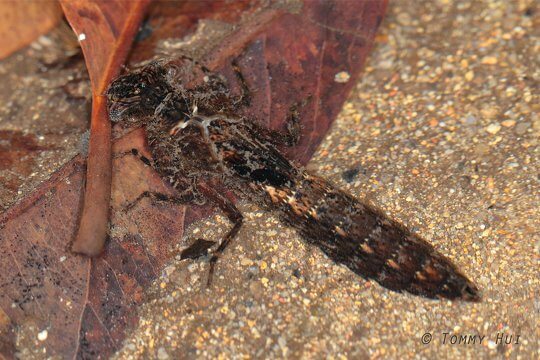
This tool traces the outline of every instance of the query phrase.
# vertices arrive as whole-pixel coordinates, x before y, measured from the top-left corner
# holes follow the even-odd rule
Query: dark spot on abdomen
[[[270,185],[274,187],[280,187],[284,185],[288,181],[287,177],[280,173],[272,169],[264,168],[262,169],[256,169],[251,172],[250,177],[253,181]]]

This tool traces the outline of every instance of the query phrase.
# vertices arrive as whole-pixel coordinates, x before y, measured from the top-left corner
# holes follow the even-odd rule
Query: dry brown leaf
[[[109,82],[118,75],[130,49],[132,40],[138,29],[149,0],[130,1],[80,0],[67,0],[61,2],[66,17],[78,36],[85,58],[92,86],[92,116],[90,130],[90,142],[86,165],[87,171],[85,186],[85,193],[79,228],[72,249],[76,252],[91,256],[101,253],[107,234],[109,213],[111,174],[111,127],[107,112],[106,99],[103,95]]]
[[[62,11],[59,5],[56,1],[39,2],[33,1],[2,1],[0,4],[0,39],[2,39],[0,50],[0,59],[4,58],[27,45],[33,41],[39,36],[46,33],[56,26],[62,17]]]

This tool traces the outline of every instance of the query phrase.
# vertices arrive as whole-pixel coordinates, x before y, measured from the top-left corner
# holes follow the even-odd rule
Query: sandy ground
[[[451,258],[483,291],[483,302],[475,304],[432,301],[408,295],[394,293],[362,279],[326,258],[320,251],[306,246],[298,235],[255,206],[243,203],[240,207],[248,219],[238,238],[218,264],[217,278],[212,289],[204,289],[207,261],[172,262],[150,291],[150,301],[142,307],[140,325],[129,337],[117,358],[185,358],[189,357],[254,358],[538,358],[539,350],[539,188],[539,166],[540,104],[538,96],[539,71],[538,8],[530,1],[396,1],[392,2],[366,71],[309,167],[360,198],[368,199],[433,243],[436,248]],[[230,226],[222,216],[192,226],[186,236],[216,239]]]

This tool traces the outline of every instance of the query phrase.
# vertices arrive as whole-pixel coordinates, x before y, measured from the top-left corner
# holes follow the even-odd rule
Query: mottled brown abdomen
[[[333,186],[324,180],[304,172],[291,188],[278,188],[267,185],[262,187],[266,193],[266,202],[279,212],[283,220],[297,229],[308,242],[316,245],[333,260],[345,265],[354,272],[366,278],[373,279],[383,286],[398,292],[405,291],[417,295],[435,298],[462,299],[477,302],[480,298],[478,289],[446,258],[434,250],[430,244],[369,205],[362,204],[351,196]]]

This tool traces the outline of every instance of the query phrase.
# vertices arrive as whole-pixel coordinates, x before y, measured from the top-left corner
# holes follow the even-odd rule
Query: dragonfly
[[[330,182],[298,165],[286,157],[282,148],[297,144],[302,128],[298,110],[306,103],[292,104],[283,131],[268,129],[255,119],[239,115],[241,108],[250,106],[251,92],[237,63],[233,60],[232,65],[240,91],[233,92],[226,78],[186,56],[169,59],[155,60],[114,80],[107,90],[110,117],[112,122],[126,128],[145,128],[151,159],[144,157],[134,148],[131,153],[156,171],[165,183],[176,190],[174,196],[146,191],[127,206],[131,207],[144,198],[181,204],[210,204],[224,213],[232,225],[210,256],[209,284],[218,260],[242,227],[245,218],[233,202],[216,189],[228,189],[238,198],[254,202],[267,210],[276,214],[283,223],[295,229],[306,242],[317,247],[333,261],[344,265],[357,275],[377,282],[384,287],[397,292],[405,292],[429,298],[475,301],[481,300],[480,291],[452,262],[436,250],[429,243],[371,204],[359,200]],[[183,257],[196,256],[196,247],[209,248],[212,242],[203,242],[184,252]]]

